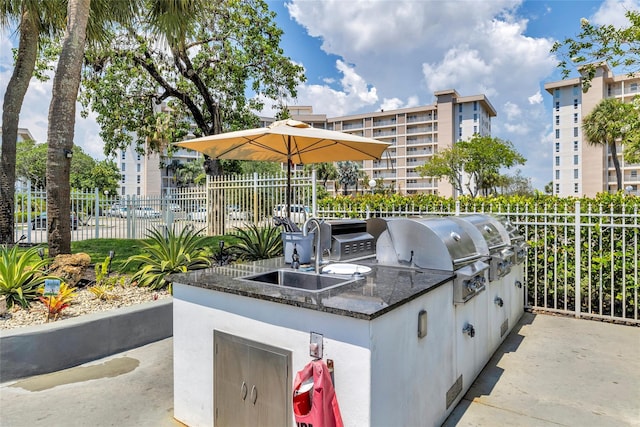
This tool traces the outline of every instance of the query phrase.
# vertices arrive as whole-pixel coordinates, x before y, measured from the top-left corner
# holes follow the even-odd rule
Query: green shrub
[[[205,254],[205,238],[198,235],[198,232],[191,228],[185,228],[177,235],[174,228],[168,231],[166,238],[160,230],[152,230],[148,235],[150,241],[142,241],[144,252],[128,258],[123,268],[125,269],[131,265],[139,267],[132,277],[132,282],[137,282],[138,286],[147,286],[153,289],[160,289],[170,284],[164,278],[170,274],[205,268],[210,266],[210,260]]]
[[[36,299],[38,287],[44,283],[45,279],[54,278],[53,276],[49,276],[42,270],[51,260],[39,258],[38,248],[32,248],[24,252],[19,252],[17,245],[9,249],[5,246],[0,247],[0,295],[5,295],[8,308],[17,303],[24,308],[28,307],[29,302]]]
[[[240,257],[246,260],[251,261],[276,257],[282,254],[281,230],[277,227],[266,227],[262,228],[252,223],[247,229],[235,227],[236,232],[240,242],[233,247]]]

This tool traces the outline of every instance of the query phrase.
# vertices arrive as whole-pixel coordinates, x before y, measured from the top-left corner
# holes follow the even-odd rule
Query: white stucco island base
[[[405,303],[371,320],[345,316],[254,298],[174,282],[174,415],[177,420],[191,427],[216,425],[214,383],[216,373],[214,367],[214,330],[284,350],[291,354],[287,377],[289,399],[281,404],[290,406],[294,375],[312,359],[309,354],[310,332],[323,335],[323,360],[333,359],[335,390],[345,426],[440,426],[464,394],[460,389],[451,400],[451,391],[460,375],[456,366],[455,322],[452,283],[448,282]],[[421,311],[427,311],[427,333],[421,339],[418,335],[418,316]],[[464,389],[474,380],[465,378]],[[291,411],[290,425],[294,427],[295,422]],[[238,384],[238,396],[242,386]]]

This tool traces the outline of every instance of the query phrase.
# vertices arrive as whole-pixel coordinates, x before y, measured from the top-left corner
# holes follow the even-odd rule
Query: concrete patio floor
[[[526,313],[494,355],[464,398],[445,422],[443,426],[640,426],[640,328],[615,324],[538,314]],[[173,378],[172,351],[173,339],[164,340],[63,371],[0,384],[0,427],[72,426],[133,426],[166,427],[183,425],[173,419]]]

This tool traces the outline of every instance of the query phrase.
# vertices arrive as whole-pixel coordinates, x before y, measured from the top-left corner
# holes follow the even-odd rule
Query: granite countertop
[[[370,273],[358,276],[342,276],[348,283],[318,291],[309,291],[283,286],[246,280],[241,278],[279,269],[292,270],[282,257],[254,262],[215,267],[179,274],[171,275],[170,280],[177,284],[192,286],[259,299],[366,320],[374,319],[436,288],[453,280],[455,273],[448,271],[378,265],[375,256],[346,262],[371,267]],[[323,276],[339,276],[334,274],[323,274]]]

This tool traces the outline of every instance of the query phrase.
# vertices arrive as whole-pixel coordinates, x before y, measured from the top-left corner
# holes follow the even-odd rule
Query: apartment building
[[[635,95],[640,95],[640,75],[632,76],[615,76],[606,64],[602,64],[598,68],[591,87],[586,93],[582,93],[582,78],[580,77],[544,84],[545,89],[553,98],[553,193],[559,196],[585,196],[592,197],[601,192],[609,192],[614,193],[618,191],[615,170],[609,148],[601,145],[590,145],[583,136],[582,120],[602,99],[615,97],[625,102],[630,102]],[[622,188],[626,193],[638,194],[640,165],[627,163],[624,158],[622,145],[617,145],[617,152],[622,170]]]
[[[416,167],[425,163],[439,150],[450,148],[455,142],[469,139],[476,133],[482,136],[491,136],[491,118],[496,116],[496,111],[485,95],[460,96],[455,89],[434,92],[435,102],[430,105],[393,110],[379,111],[331,118],[323,114],[315,114],[311,106],[290,106],[289,112],[292,118],[309,124],[314,127],[339,131],[372,138],[391,144],[381,160],[360,162],[361,168],[370,179],[382,180],[385,187],[394,189],[397,193],[410,194],[422,193],[454,196],[454,190],[449,181],[419,176]],[[131,148],[121,153],[119,165],[122,174],[121,195],[146,195],[163,194],[172,184],[171,168],[166,167],[173,161],[185,162],[197,159],[199,154],[193,151],[181,150],[170,159],[155,154],[145,158]],[[274,118],[262,117],[260,125],[266,126],[273,122]],[[299,170],[303,165],[295,165]]]
[[[407,194],[425,193],[452,196],[454,192],[453,186],[445,180],[439,180],[428,177],[421,177],[416,170],[416,166],[423,165],[436,151],[452,147],[455,142],[469,139],[476,133],[483,136],[491,136],[491,118],[496,116],[496,111],[485,95],[461,96],[454,89],[435,92],[435,104],[394,110],[381,111],[330,118],[323,114],[314,114],[311,106],[297,106],[288,108],[292,118],[308,123],[315,127],[339,131],[376,139],[391,144],[381,160],[371,160],[360,162],[363,171],[371,179],[382,180],[385,187],[392,188],[397,192]],[[271,119],[263,118],[263,125],[269,124]]]

